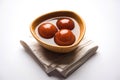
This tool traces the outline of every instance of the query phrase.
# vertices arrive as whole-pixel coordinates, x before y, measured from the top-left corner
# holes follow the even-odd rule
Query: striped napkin
[[[73,51],[69,53],[65,54],[58,54],[45,49],[42,47],[40,45],[37,41],[32,38],[27,39],[29,40],[20,40],[21,45],[25,48],[26,52],[27,52],[33,56],[33,58],[36,58],[39,62],[41,66],[41,67],[46,73],[50,75],[52,72],[56,72],[63,76],[63,77],[67,77],[68,76],[76,70],[84,63],[93,55],[95,54],[97,49],[98,49],[98,45],[94,44],[96,43],[91,40],[89,40],[85,38],[82,40],[76,50]]]

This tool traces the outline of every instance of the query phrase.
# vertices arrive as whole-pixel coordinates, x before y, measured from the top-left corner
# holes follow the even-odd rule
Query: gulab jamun
[[[62,29],[56,33],[54,37],[54,39],[55,43],[61,46],[65,46],[72,45],[75,41],[75,35],[70,31],[72,30],[66,29]]]
[[[58,30],[57,29],[52,23],[45,23],[41,24],[38,28],[38,31],[39,35],[43,37],[44,38],[48,38],[46,39],[51,38],[52,38]]]
[[[75,26],[73,20],[69,18],[61,18],[59,19],[58,19],[56,24],[59,29],[67,29],[72,30]]]

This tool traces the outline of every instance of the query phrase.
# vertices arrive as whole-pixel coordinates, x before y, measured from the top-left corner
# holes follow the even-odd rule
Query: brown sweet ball
[[[43,37],[44,38],[49,39],[47,38],[52,38],[58,30],[57,29],[52,23],[44,23],[40,25],[38,29],[38,31],[39,35]]]
[[[58,20],[56,24],[59,29],[67,29],[72,30],[75,26],[73,20],[69,18],[62,18],[58,19]]]
[[[74,43],[75,41],[75,36],[71,31],[71,30],[66,29],[62,29],[55,34],[54,39],[55,43],[61,46],[68,46]]]

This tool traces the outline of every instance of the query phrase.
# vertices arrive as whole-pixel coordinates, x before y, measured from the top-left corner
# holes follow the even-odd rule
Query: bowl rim
[[[84,20],[75,12],[68,10],[58,10],[60,11],[55,11],[49,12],[38,17],[34,19],[30,26],[30,31],[35,39],[40,43],[45,44],[45,45],[59,48],[68,48],[73,47],[78,45],[83,38],[85,34],[86,28],[86,26]],[[49,44],[43,41],[35,34],[35,30],[34,30],[32,25],[36,22],[35,21],[43,16],[44,16],[54,13],[58,13],[59,12],[68,12],[74,14],[78,17],[80,18],[78,19],[81,19],[82,24],[84,28],[83,31],[82,35],[80,36],[79,36],[78,40],[74,41],[76,42],[71,45],[65,46],[61,46],[57,45]],[[81,32],[80,33],[81,35]],[[80,37],[81,37],[81,38],[80,39]]]

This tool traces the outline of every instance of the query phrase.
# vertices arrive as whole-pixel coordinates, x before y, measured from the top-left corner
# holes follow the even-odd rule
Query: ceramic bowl
[[[70,11],[54,11],[56,12],[51,12],[38,17],[38,18],[35,19],[32,23],[30,27],[30,30],[34,38],[39,42],[41,46],[51,51],[58,53],[68,53],[76,49],[83,38],[85,33],[85,28],[86,30],[85,24],[82,18],[74,12]],[[70,17],[74,19],[75,19],[78,24],[80,28],[80,33],[78,38],[73,44],[68,46],[64,46],[54,45],[46,43],[40,39],[39,35],[38,37],[35,31],[36,28],[39,24],[48,19],[56,17],[61,17],[62,16]]]

